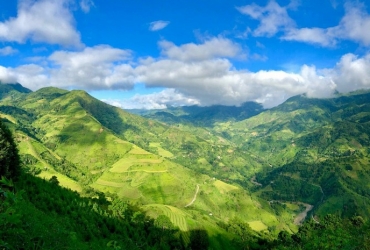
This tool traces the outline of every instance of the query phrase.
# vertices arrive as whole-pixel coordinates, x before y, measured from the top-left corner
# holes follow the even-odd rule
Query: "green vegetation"
[[[368,229],[370,214],[370,172],[369,168],[370,138],[370,92],[361,92],[330,99],[314,99],[298,96],[273,109],[264,111],[258,104],[246,104],[239,108],[209,107],[171,108],[162,112],[152,111],[144,115],[158,121],[141,117],[103,103],[82,91],[67,91],[54,88],[46,88],[31,92],[17,85],[4,86],[0,84],[0,117],[0,172],[1,180],[0,230],[1,236],[0,247],[6,249],[107,249],[111,248],[180,249],[194,248],[227,249],[307,249],[318,248],[347,249],[357,234],[360,238],[353,249],[365,249],[369,234],[359,231]],[[62,243],[58,238],[66,238]]]
[[[1,165],[0,172],[0,176],[3,176],[7,178],[14,178],[14,179],[19,175],[20,169],[20,160],[18,154],[18,150],[14,141],[11,133],[9,129],[8,129],[3,125],[1,121],[0,122],[0,167]]]

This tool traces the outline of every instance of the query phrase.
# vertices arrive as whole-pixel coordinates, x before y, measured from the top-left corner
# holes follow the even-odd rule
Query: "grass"
[[[175,207],[166,205],[154,204],[149,204],[151,205],[146,205],[142,207],[145,211],[148,211],[148,215],[153,217],[155,218],[162,214],[166,215],[176,227],[183,231],[188,231],[188,226],[185,217],[189,216],[191,215],[187,214],[183,211]]]
[[[137,159],[137,157],[130,157],[128,158],[121,158],[118,162],[114,163],[112,167],[109,171],[112,172],[121,173],[131,171],[166,171],[167,169],[161,165],[157,165],[163,162],[163,160],[161,159],[153,159],[149,158],[143,159]],[[150,154],[145,154],[146,157]],[[137,156],[139,155],[135,155],[133,156]]]
[[[238,187],[228,184],[219,180],[216,180],[214,183],[214,184],[221,194],[223,194],[229,192],[233,190],[237,190],[238,188]]]
[[[267,230],[268,228],[263,222],[258,220],[259,221],[254,221],[248,222],[249,226],[255,231],[260,231]]]
[[[59,185],[70,189],[79,192],[83,191],[82,190],[81,186],[75,181],[69,178],[68,177],[57,172],[46,171],[42,171],[38,176],[41,178],[48,180],[53,176],[56,176],[59,182]]]
[[[34,156],[39,162],[34,166],[41,170],[41,172],[38,176],[47,180],[48,180],[53,176],[57,177],[60,185],[75,191],[80,192],[82,191],[80,184],[66,176],[58,172],[49,164],[42,159],[40,155],[43,151],[48,151],[54,156],[56,155],[38,142],[30,138],[27,139],[20,141],[18,144],[18,148],[21,154],[30,154]]]
[[[0,113],[0,118],[6,118],[7,119],[14,124],[17,124],[17,122],[15,118],[9,115]]]
[[[105,180],[100,179],[96,181],[96,184],[104,186],[114,187],[118,187],[117,188],[125,186],[123,183],[119,183],[110,181],[107,181]]]
[[[134,147],[130,150],[132,151],[129,151],[129,154],[134,155],[143,155],[147,154],[150,155],[151,153],[140,148],[136,146],[132,146]]]
[[[153,147],[157,149],[158,155],[168,158],[172,158],[174,155],[170,152],[162,148],[160,143],[151,143],[150,142],[149,147]]]

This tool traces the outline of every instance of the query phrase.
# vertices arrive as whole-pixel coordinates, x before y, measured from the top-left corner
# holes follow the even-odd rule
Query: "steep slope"
[[[324,215],[328,213],[338,213],[346,217],[358,214],[370,218],[370,197],[368,193],[370,177],[369,161],[370,143],[369,137],[370,107],[370,92],[358,92],[352,94],[331,99],[312,99],[301,96],[291,98],[285,103],[273,109],[269,110],[247,120],[226,126],[222,124],[215,129],[219,131],[227,131],[232,141],[260,159],[263,167],[257,171],[257,181],[261,186],[256,187],[257,194],[269,200],[298,201],[309,203],[315,206],[313,211],[315,215]]]
[[[239,172],[230,170],[223,171],[219,176],[224,175],[228,183],[204,172],[216,172],[217,168],[223,169],[227,167],[223,162],[235,162],[234,167],[244,168],[245,158],[233,158],[242,152],[233,153],[229,145],[217,146],[192,134],[183,132],[174,127],[170,127],[129,113],[96,100],[83,91],[66,91],[53,88],[47,88],[25,95],[19,96],[15,103],[17,107],[0,106],[2,116],[8,117],[7,121],[14,131],[18,142],[23,162],[27,165],[30,172],[47,179],[56,176],[61,185],[88,195],[104,192],[111,197],[118,197],[139,205],[155,218],[162,214],[168,216],[174,224],[183,230],[190,230],[202,226],[214,234],[225,234],[225,230],[218,226],[218,221],[226,222],[235,215],[246,221],[259,223],[264,226],[273,226],[277,229],[290,227],[295,230],[291,221],[279,221],[271,208],[263,201],[251,195],[244,189],[233,181],[244,179]],[[27,122],[29,126],[26,131],[20,124]],[[213,164],[208,163],[209,159],[214,159]],[[195,198],[194,203],[184,208]],[[288,212],[293,214],[297,212],[293,209]],[[226,151],[230,156],[224,156]]]

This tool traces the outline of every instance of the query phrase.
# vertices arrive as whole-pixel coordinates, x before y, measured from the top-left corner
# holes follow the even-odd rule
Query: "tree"
[[[250,249],[250,247],[254,245],[255,242],[254,235],[253,231],[247,222],[243,222],[240,218],[235,217],[229,220],[229,224],[228,231],[229,232],[235,235],[234,241],[239,248],[244,249]]]
[[[190,249],[194,250],[198,249],[201,250],[208,249],[209,243],[208,235],[206,231],[201,229],[197,229],[195,230],[191,230],[190,233],[190,243],[189,245]]]
[[[10,178],[15,179],[19,176],[20,172],[20,159],[19,157],[17,148],[10,131],[0,120],[0,176],[5,176],[6,178]]]
[[[154,223],[156,227],[163,229],[161,230],[169,229],[167,230],[172,229],[174,228],[173,224],[169,218],[167,216],[163,215],[159,215],[155,221],[155,223]]]
[[[54,175],[48,180],[52,183],[58,185],[59,183],[59,181],[55,175]]]

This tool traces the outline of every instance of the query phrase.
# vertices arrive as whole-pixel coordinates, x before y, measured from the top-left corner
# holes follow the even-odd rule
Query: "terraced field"
[[[78,192],[82,192],[82,187],[77,182],[66,176],[58,172],[40,156],[44,152],[50,152],[55,158],[59,159],[60,157],[56,155],[41,144],[34,140],[22,134],[17,134],[18,138],[23,138],[18,143],[18,149],[21,154],[27,154],[31,155],[39,161],[32,166],[36,168],[41,172],[37,175],[41,178],[48,180],[53,176],[57,177],[60,185],[64,187]]]
[[[221,194],[223,194],[229,192],[233,190],[237,190],[238,188],[238,187],[228,184],[219,180],[216,180],[214,183],[214,184]]]
[[[116,162],[109,171],[111,172],[118,173],[130,172],[134,171],[155,172],[159,171],[160,172],[164,172],[167,170],[164,165],[165,164],[159,165],[159,164],[163,162],[163,160],[154,156],[155,155],[147,154],[135,154],[137,155],[132,155],[126,158],[123,158]]]
[[[256,231],[260,231],[267,230],[268,227],[261,221],[250,221],[252,222],[248,222],[249,226],[254,230]]]
[[[150,143],[149,146],[152,147],[156,148],[158,153],[158,155],[168,158],[172,158],[174,156],[171,152],[166,150],[161,147],[161,143]]]
[[[167,216],[175,226],[179,227],[180,230],[184,231],[188,231],[188,225],[185,218],[190,216],[190,214],[188,214],[181,210],[175,207],[166,205],[154,204],[149,204],[151,205],[147,205],[143,206],[143,209],[147,210],[149,215],[153,217],[157,217],[158,215],[163,214]]]

